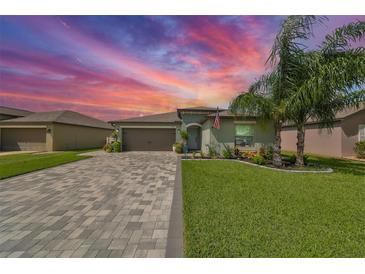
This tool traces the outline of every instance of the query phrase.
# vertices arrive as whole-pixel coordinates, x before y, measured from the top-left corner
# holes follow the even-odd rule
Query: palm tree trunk
[[[304,166],[304,151],[305,133],[305,129],[304,124],[301,124],[297,126],[297,154],[295,166]]]
[[[273,149],[273,165],[276,167],[280,167],[282,166],[281,151],[281,135],[282,123],[280,122],[274,123],[275,137]]]

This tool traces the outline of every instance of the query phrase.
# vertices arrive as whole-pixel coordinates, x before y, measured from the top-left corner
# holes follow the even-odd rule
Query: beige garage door
[[[28,151],[46,151],[46,128],[1,128],[1,150],[6,151],[17,151],[21,150]]]
[[[175,133],[175,129],[156,129],[128,128],[124,128],[123,131],[122,141],[123,143],[123,148],[129,151],[172,151],[172,146],[175,142],[176,137]]]

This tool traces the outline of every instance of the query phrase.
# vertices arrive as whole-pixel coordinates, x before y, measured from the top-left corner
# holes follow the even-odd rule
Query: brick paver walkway
[[[117,154],[107,154],[103,152],[93,152],[93,158],[0,181],[0,257],[164,257],[165,255],[176,168],[176,156],[171,152],[128,152]]]

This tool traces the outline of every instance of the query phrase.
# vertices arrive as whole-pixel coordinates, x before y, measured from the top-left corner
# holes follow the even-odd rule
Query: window
[[[254,133],[254,129],[252,125],[236,125],[235,128],[235,144],[236,146],[249,147],[253,147],[254,145],[253,141]]]
[[[359,141],[365,141],[365,125],[359,125]]]

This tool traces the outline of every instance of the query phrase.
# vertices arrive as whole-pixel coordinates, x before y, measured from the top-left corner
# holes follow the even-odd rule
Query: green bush
[[[290,163],[295,164],[296,162],[297,157],[296,154],[292,154],[287,158],[289,159],[287,159]],[[309,156],[306,154],[304,154],[303,157],[304,164],[307,165]]]
[[[180,143],[176,143],[174,144],[175,150],[176,153],[181,154],[182,152],[182,144]]]
[[[217,148],[216,145],[206,145],[208,148],[208,154],[210,158],[217,158],[218,154],[217,152]]]
[[[109,153],[112,152],[113,148],[111,144],[105,144],[103,148],[103,150]]]
[[[288,161],[293,164],[295,164],[296,160],[296,154],[292,154],[288,157]]]
[[[358,158],[365,158],[365,141],[361,141],[356,143],[355,142],[354,150],[357,155]]]
[[[228,145],[225,145],[224,143],[224,147],[225,147],[222,152],[224,158],[229,159],[233,158],[234,153],[234,149],[232,148]]]
[[[116,130],[112,130],[114,131],[112,132],[111,137],[115,138],[117,141],[118,137],[118,132]]]
[[[188,132],[183,130],[181,130],[180,133],[181,139],[185,141],[189,140],[188,139]]]
[[[116,141],[112,143],[112,148],[113,152],[121,152],[121,143],[118,141]]]
[[[266,159],[268,160],[272,160],[273,158],[273,146],[268,146],[266,154]]]
[[[266,161],[264,157],[260,155],[257,155],[253,157],[252,160],[255,164],[262,165],[266,164]]]

